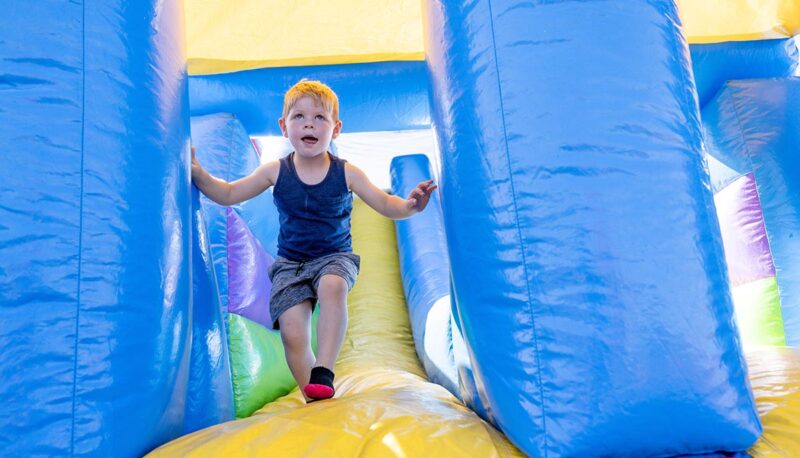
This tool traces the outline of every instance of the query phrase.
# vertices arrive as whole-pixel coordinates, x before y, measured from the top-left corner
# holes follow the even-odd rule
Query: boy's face
[[[332,113],[312,98],[307,96],[299,98],[288,112],[286,118],[281,118],[279,122],[283,135],[288,138],[297,154],[307,158],[311,158],[326,152],[332,139],[337,137],[341,128],[341,121],[332,119]]]

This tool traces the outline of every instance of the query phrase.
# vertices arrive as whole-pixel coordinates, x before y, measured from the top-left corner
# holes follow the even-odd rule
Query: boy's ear
[[[333,132],[332,139],[333,139],[337,138],[341,130],[342,126],[342,121],[338,119],[334,127]]]
[[[288,131],[287,133],[285,121],[283,117],[280,117],[278,121],[281,131],[283,136],[288,138]]]

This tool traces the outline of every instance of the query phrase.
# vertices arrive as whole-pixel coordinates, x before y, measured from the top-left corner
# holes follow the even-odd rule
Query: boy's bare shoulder
[[[348,178],[352,177],[353,176],[362,176],[366,177],[365,173],[358,167],[354,165],[353,165],[349,162],[345,162],[345,173]]]
[[[345,177],[348,188],[352,188],[351,187],[354,181],[358,182],[367,177],[362,170],[356,166],[352,165],[349,161],[344,163],[345,173]]]
[[[280,165],[279,161],[275,160],[276,161],[270,161],[262,164],[253,172],[259,175],[268,181],[270,185],[276,185],[280,169]]]

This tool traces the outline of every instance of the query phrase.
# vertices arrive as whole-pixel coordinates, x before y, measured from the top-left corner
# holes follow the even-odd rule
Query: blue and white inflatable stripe
[[[432,77],[433,119],[442,156],[443,208],[456,300],[479,391],[485,392],[493,418],[511,440],[530,456],[655,456],[749,448],[761,432],[736,332],[717,222],[701,153],[700,125],[688,54],[673,1],[626,2],[610,9],[607,2],[520,2],[479,0],[468,3],[429,1],[425,8],[427,55]]]

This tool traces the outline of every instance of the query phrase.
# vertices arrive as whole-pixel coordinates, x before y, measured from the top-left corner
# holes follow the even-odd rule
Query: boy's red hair
[[[338,98],[331,88],[319,81],[307,80],[304,79],[297,83],[288,90],[284,96],[284,100],[282,117],[286,118],[291,107],[302,97],[310,97],[331,113],[334,121],[338,121],[339,107]]]

